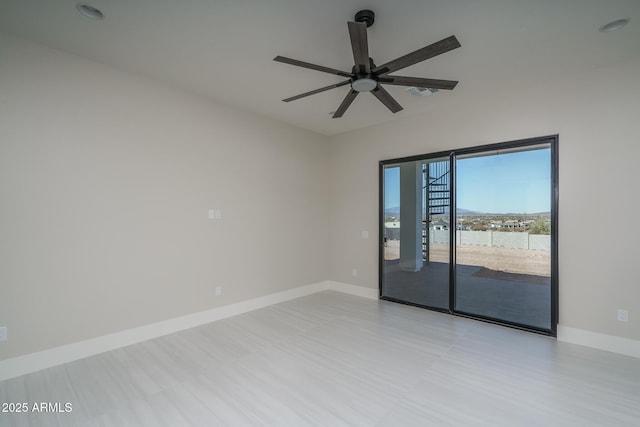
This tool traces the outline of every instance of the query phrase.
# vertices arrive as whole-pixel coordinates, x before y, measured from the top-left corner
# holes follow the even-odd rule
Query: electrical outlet
[[[629,320],[629,314],[628,310],[624,309],[618,309],[617,312],[617,317],[618,321],[624,322],[628,322]]]
[[[352,271],[352,276],[355,277],[356,277],[358,273],[357,270],[358,269],[353,268]]]
[[[369,232],[367,231],[362,231],[361,234],[362,239],[368,239],[369,237]]]
[[[0,341],[6,341],[7,339],[7,327],[0,327]]]
[[[216,286],[215,289],[215,296],[221,296],[222,294],[222,287],[220,286]]]

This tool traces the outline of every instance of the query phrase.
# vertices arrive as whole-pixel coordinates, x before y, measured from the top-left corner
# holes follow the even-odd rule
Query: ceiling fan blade
[[[385,75],[378,78],[379,83],[403,86],[411,86],[427,88],[434,88],[444,90],[451,90],[455,88],[458,83],[458,81],[436,79],[432,79],[413,77],[399,76]]]
[[[359,93],[360,92],[354,91],[356,90],[351,89],[335,112],[332,118],[339,118],[343,116],[343,115]]]
[[[382,86],[378,85],[378,86],[370,92],[379,100],[393,113],[395,113],[402,110],[403,108]]]
[[[372,71],[378,74],[386,74],[394,72],[412,65],[455,49],[461,46],[456,37],[453,35],[449,37],[432,44],[391,61],[377,67]]]
[[[285,63],[292,65],[310,69],[328,73],[341,76],[349,78],[355,76],[351,73],[345,72],[340,70],[313,64],[285,57],[279,56],[274,57],[274,61]]]
[[[285,102],[289,102],[305,97],[335,88],[340,87],[346,85],[350,83],[350,79],[342,82],[324,87],[311,91],[288,98],[282,100]]]
[[[367,74],[371,72],[369,60],[367,33],[367,26],[365,23],[353,22],[348,22],[348,26],[352,49],[357,72],[360,74],[364,73]]]

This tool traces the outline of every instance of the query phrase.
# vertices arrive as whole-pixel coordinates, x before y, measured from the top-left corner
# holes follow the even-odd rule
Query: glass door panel
[[[552,246],[551,211],[552,190],[551,173],[551,149],[548,143],[537,146],[470,154],[456,157],[455,163],[456,179],[455,195],[456,200],[455,291],[454,311],[536,329],[551,330],[551,252]]]
[[[383,237],[382,281],[381,294],[385,298],[449,311],[449,257],[450,175],[448,158],[439,158],[388,164],[383,167],[383,202],[384,216],[382,233]]]

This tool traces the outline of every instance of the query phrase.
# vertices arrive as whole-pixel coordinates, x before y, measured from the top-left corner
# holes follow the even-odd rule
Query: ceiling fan
[[[351,89],[331,118],[341,118],[360,92],[370,92],[379,100],[394,114],[404,108],[382,87],[382,84],[453,90],[459,81],[389,75],[394,72],[462,46],[454,35],[378,66],[374,62],[369,56],[367,36],[367,28],[374,24],[375,13],[370,10],[361,10],[355,16],[355,22],[348,21],[348,27],[355,64],[350,72],[343,71],[276,55],[275,61],[345,77],[347,80],[282,100],[288,102],[350,84]]]

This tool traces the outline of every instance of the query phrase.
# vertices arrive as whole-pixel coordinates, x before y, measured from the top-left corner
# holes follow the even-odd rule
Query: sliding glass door
[[[553,136],[452,151],[381,162],[381,227],[380,286],[381,298],[500,323],[544,333],[555,335],[557,319],[557,137]]]
[[[383,167],[384,175],[384,216],[382,230],[383,242],[381,266],[382,282],[382,293],[386,298],[401,301],[407,301],[436,309],[449,310],[449,253],[450,174],[448,157],[403,162],[396,164],[388,164]]]
[[[456,214],[455,277],[455,311],[547,330],[551,328],[551,149],[547,143],[539,146],[484,151],[477,153],[456,156]]]

